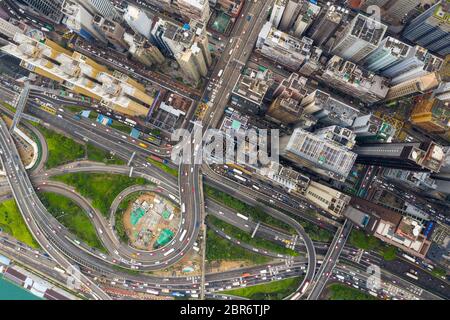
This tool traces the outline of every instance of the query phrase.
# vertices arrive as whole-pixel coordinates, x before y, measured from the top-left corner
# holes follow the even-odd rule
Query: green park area
[[[86,146],[87,157],[88,159],[89,160],[97,162],[101,162],[110,165],[124,165],[127,163],[108,152],[104,150],[97,147],[90,143],[87,143]]]
[[[377,298],[359,290],[342,284],[335,283],[330,285],[326,288],[325,300],[377,300]]]
[[[349,243],[357,248],[369,251],[376,251],[380,253],[384,260],[389,261],[395,260],[397,256],[397,248],[391,245],[384,244],[380,240],[373,236],[365,234],[363,231],[354,229],[351,232],[349,240]]]
[[[110,127],[127,134],[130,134],[131,130],[131,127],[127,125],[116,120],[113,120],[111,125],[110,126]]]
[[[149,157],[148,156],[147,160],[149,163],[159,168],[165,172],[173,176],[178,177],[178,169],[174,168],[171,167],[166,164],[159,162]]]
[[[253,300],[281,300],[286,297],[292,293],[297,289],[303,278],[304,277],[294,277],[281,280],[273,281],[268,283],[251,286],[227,291],[221,293],[226,294],[243,297]]]
[[[269,214],[265,213],[263,209],[259,207],[254,207],[243,202],[235,198],[224,192],[207,185],[203,185],[204,191],[207,196],[221,203],[230,208],[235,210],[244,215],[250,216],[254,221],[260,221],[260,222],[268,225],[288,232],[294,234],[295,230],[289,225],[272,217]]]
[[[9,234],[18,240],[24,243],[33,248],[38,248],[39,246],[29,231],[21,214],[16,204],[14,199],[10,199],[0,203],[0,228],[4,232]]]
[[[53,216],[72,233],[78,238],[83,241],[89,246],[100,250],[106,253],[106,250],[103,246],[97,235],[95,228],[87,215],[77,204],[67,197],[55,193],[47,192],[38,193],[40,199],[49,212]]]
[[[301,220],[300,218],[296,217],[296,219],[303,227],[305,231],[313,241],[327,242],[331,242],[333,238],[333,234],[330,231],[326,230],[315,224],[305,220]]]
[[[121,191],[133,185],[143,185],[148,183],[144,178],[131,178],[125,175],[104,173],[88,173],[80,172],[76,173],[65,174],[53,177],[53,179],[67,184],[72,186],[83,196],[92,200],[92,206],[99,210],[104,216],[108,216],[110,207],[113,201]]]
[[[245,260],[250,262],[254,264],[262,264],[270,262],[272,260],[270,258],[250,251],[238,246],[219,236],[212,230],[208,228],[207,232],[206,247],[206,259],[209,261],[241,261]]]
[[[44,137],[47,143],[48,149],[48,158],[46,164],[47,169],[53,168],[66,163],[72,162],[76,160],[81,159],[85,156],[84,146],[67,137],[52,130],[48,129],[41,125],[37,125],[37,127]]]
[[[221,220],[214,216],[208,215],[207,218],[207,223],[212,225],[220,229],[228,235],[232,237],[257,248],[268,250],[272,252],[286,255],[297,256],[300,254],[293,250],[267,240],[257,237],[252,238],[250,234],[228,223]]]

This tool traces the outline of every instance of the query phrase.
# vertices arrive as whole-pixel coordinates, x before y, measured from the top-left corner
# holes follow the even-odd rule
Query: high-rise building
[[[65,49],[52,42],[48,43],[46,39],[39,40],[17,33],[14,37],[14,42],[0,49],[5,52],[20,59],[20,66],[40,75],[58,82],[71,91],[88,96],[99,101],[101,106],[126,115],[146,117],[149,109],[154,104],[154,99],[145,92],[145,87],[133,79],[117,71],[111,72],[105,67],[77,52],[72,52]]]
[[[400,24],[407,15],[410,12],[419,5],[419,0],[366,0],[363,5],[361,9],[370,14],[374,13],[370,10],[368,10],[371,6],[375,6],[379,8],[380,14],[381,19],[387,23],[396,25]]]
[[[422,94],[434,89],[438,87],[439,83],[439,78],[435,72],[423,76],[415,78],[411,80],[406,81],[393,86],[390,88],[386,97],[386,100],[394,100],[399,98],[416,94]]]
[[[289,77],[285,79],[278,85],[273,94],[274,99],[267,111],[266,115],[271,118],[284,124],[292,124],[299,121],[303,109],[300,105],[301,100],[307,94],[306,85],[307,79],[293,72]]]
[[[359,67],[359,66],[350,61],[346,61],[342,58],[338,56],[333,56],[328,62],[326,67],[319,76],[321,79],[335,88],[347,94],[357,98],[366,103],[373,103],[385,98],[389,89],[389,80]]]
[[[340,181],[344,181],[348,175],[353,165],[357,155],[345,147],[335,142],[324,139],[302,129],[296,128],[291,136],[285,136],[280,139],[280,152],[282,156],[292,161],[296,164],[307,168],[320,174]]]
[[[62,21],[69,29],[76,33],[83,38],[87,40],[92,42],[99,41],[103,43],[107,43],[107,40],[95,27],[93,22],[94,16],[87,10],[75,0],[64,0],[62,8],[62,12],[65,16]]]
[[[105,18],[109,20],[113,20],[119,22],[123,20],[121,15],[114,6],[110,0],[76,0],[79,4],[86,8],[93,16],[100,15]]]
[[[207,25],[210,15],[210,9],[208,0],[176,0],[176,3],[180,12],[187,22],[192,20],[196,20],[201,22]]]
[[[441,134],[446,132],[450,130],[450,109],[446,103],[437,99],[429,98],[431,99],[423,99],[416,104],[413,109],[410,118],[411,123],[427,132],[435,134]]]
[[[140,34],[150,40],[150,34],[152,27],[152,21],[147,15],[144,11],[137,7],[130,5],[129,4],[124,15],[124,19],[127,23],[133,30],[136,33]]]
[[[61,11],[63,0],[20,0],[20,2],[24,3],[35,12],[44,18],[57,24],[59,24],[64,15]]]
[[[293,26],[288,29],[293,29],[293,34],[297,37],[301,37],[310,26],[320,13],[321,7],[308,1],[304,1],[300,6],[300,11],[296,19],[294,19]]]
[[[0,17],[0,34],[9,39],[12,39],[16,33],[23,33],[24,31],[19,27],[4,19]]]
[[[408,56],[410,50],[414,50],[410,46],[405,43],[398,40],[392,37],[388,36],[381,41],[379,47],[367,56],[364,60],[364,67],[374,72],[384,74],[384,70],[389,70],[390,67],[395,65],[405,60]]]
[[[307,35],[312,39],[313,39],[315,44],[320,47],[324,44],[333,36],[340,25],[343,22],[349,11],[341,7],[333,5],[327,5],[326,7],[322,8],[322,10],[309,29]]]
[[[383,176],[389,180],[407,187],[417,192],[435,190],[437,186],[435,180],[430,177],[431,174],[428,172],[417,172],[405,170],[390,168],[385,168],[383,171]]]
[[[267,69],[263,71],[247,68],[239,77],[235,86],[232,91],[231,98],[231,103],[232,105],[245,113],[256,114],[260,112],[264,98],[273,80],[271,71]]]
[[[336,143],[350,150],[353,148],[356,142],[356,135],[351,129],[345,128],[338,126],[335,125],[331,126],[325,127],[315,130],[314,133],[317,137]]]
[[[443,147],[433,142],[413,142],[411,143],[373,143],[364,145],[360,145],[354,148],[354,152],[358,154],[356,161],[358,163],[377,166],[415,171],[424,171],[439,172],[441,166],[445,158]]]
[[[133,35],[125,33],[124,40],[128,43],[129,47],[129,52],[132,55],[133,59],[149,67],[155,64],[162,64],[165,60],[165,58],[160,51],[155,45],[151,44],[147,38],[139,34]]]
[[[285,11],[288,0],[275,0],[275,2],[272,8],[271,15],[269,19],[269,21],[275,28],[279,28],[280,23],[283,16],[284,11]]]
[[[303,175],[296,171],[290,168],[286,167],[275,161],[271,161],[268,165],[260,168],[257,173],[264,178],[269,180],[271,183],[282,186],[286,190],[291,193],[297,193],[301,194],[308,187],[310,180],[307,176]]]
[[[351,197],[335,189],[331,188],[327,186],[314,181],[311,181],[305,191],[302,193],[304,197],[315,205],[329,213],[334,216],[338,217],[342,217],[344,211],[351,199]]]
[[[444,56],[450,53],[450,0],[441,0],[417,17],[411,21],[411,23],[404,29],[403,36],[410,41],[414,42],[440,55]]]
[[[358,116],[354,121],[351,127],[352,131],[356,134],[356,139],[361,142],[390,142],[395,134],[395,128],[390,124],[384,121],[380,118],[372,114]]]
[[[355,118],[357,118],[360,112],[356,109],[342,102],[331,96],[331,95],[320,90],[316,90],[303,98],[301,103],[304,113],[313,115],[317,120],[324,124],[331,125],[338,125],[344,127],[350,127],[353,123]]]
[[[217,3],[213,5],[212,6],[210,2],[210,7],[214,7],[214,5],[216,5],[223,11],[233,17],[237,17],[240,13],[244,5],[245,1],[246,0],[219,0],[215,2]]]
[[[332,50],[332,53],[351,61],[356,62],[362,61],[365,57],[376,49],[382,40],[387,29],[387,26],[369,17],[359,14],[345,27],[345,28],[337,38]]]
[[[311,56],[313,45],[313,41],[305,36],[301,39],[298,39],[273,27],[269,21],[263,27],[260,32],[257,40],[256,47],[262,55],[293,71],[297,71],[308,61]]]
[[[98,32],[104,36],[110,44],[114,46],[116,50],[120,51],[124,51],[128,49],[128,43],[124,40],[124,36],[125,30],[119,23],[112,20],[106,19],[100,15],[96,15],[93,20],[94,27],[96,28]]]

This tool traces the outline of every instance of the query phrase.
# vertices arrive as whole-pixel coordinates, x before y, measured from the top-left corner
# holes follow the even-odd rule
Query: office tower
[[[359,66],[350,61],[346,61],[342,58],[338,56],[333,56],[328,62],[326,67],[319,76],[324,81],[335,88],[347,94],[357,98],[366,103],[373,103],[385,98],[389,89],[389,80],[359,67]]]
[[[166,60],[160,51],[155,45],[151,44],[147,38],[139,34],[133,36],[129,34],[125,33],[124,40],[128,43],[129,47],[129,53],[132,55],[133,59],[149,67],[155,64],[161,64]]]
[[[356,158],[356,154],[349,150],[345,147],[334,142],[320,138],[314,134],[299,128],[296,128],[291,136],[285,136],[280,139],[280,151],[282,156],[292,161],[297,165],[305,167],[320,174],[339,181],[344,181],[350,172]]]
[[[175,0],[181,15],[185,18],[187,22],[191,20],[197,20],[205,24],[208,22],[210,15],[210,11],[209,4],[208,0]]]
[[[344,127],[349,127],[353,124],[354,120],[359,114],[358,110],[336,99],[329,94],[317,89],[308,95],[302,100],[301,104],[306,114],[310,114],[320,122],[329,125],[338,125]]]
[[[164,55],[167,55],[176,59],[182,69],[188,77],[196,82],[200,80],[199,76],[206,76],[203,66],[210,66],[212,60],[208,46],[208,41],[204,24],[198,21],[193,20],[189,23],[181,27],[169,21],[158,19],[154,25],[151,34],[151,38]]]
[[[329,187],[323,184],[313,181],[311,181],[306,189],[302,194],[307,200],[311,202],[315,205],[329,213],[334,216],[338,217],[342,217],[345,209],[349,203],[351,199],[351,197],[335,189]]]
[[[338,126],[334,125],[332,126],[325,127],[315,130],[314,133],[315,135],[320,138],[328,141],[335,142],[340,145],[350,150],[353,148],[356,142],[356,134],[352,130]]]
[[[50,43],[44,39],[40,41],[18,33],[14,37],[14,43],[0,48],[5,52],[22,60],[20,65],[30,71],[50,79],[57,81],[63,86],[74,92],[88,96],[99,101],[101,106],[126,115],[145,117],[154,102],[154,98],[145,93],[145,87],[133,79],[117,71],[111,72],[105,67],[77,52],[71,52],[59,46],[55,43]]]
[[[297,17],[294,21],[293,30],[293,34],[297,37],[301,37],[310,26],[315,19],[316,19],[319,14],[321,7],[312,3],[308,1],[304,1],[300,6],[300,11]]]
[[[129,4],[124,15],[124,19],[134,32],[140,34],[150,40],[150,34],[152,27],[152,21],[147,15],[144,11],[137,7],[130,5]]]
[[[392,168],[402,169],[414,171],[424,171],[439,172],[441,166],[445,158],[445,154],[442,147],[433,142],[417,142],[413,143],[374,143],[357,146],[352,150],[359,155],[356,160],[357,163]]]
[[[403,36],[407,39],[440,55],[444,56],[450,53],[450,0],[441,0],[423,13],[411,21],[411,23],[404,29]]]
[[[437,186],[435,180],[431,178],[429,172],[418,172],[398,169],[390,168],[385,168],[383,171],[383,177],[393,182],[401,185],[411,189],[417,192],[428,191],[435,190]]]
[[[351,61],[356,62],[362,61],[365,57],[376,49],[382,40],[387,29],[387,26],[369,17],[367,17],[359,13],[345,28],[337,38],[332,50],[332,53]]]
[[[12,39],[16,33],[23,33],[24,31],[19,27],[15,25],[10,22],[5,20],[2,18],[0,18],[0,34],[4,36],[5,38]]]
[[[384,74],[384,70],[389,70],[389,67],[393,66],[403,61],[407,58],[409,53],[413,48],[405,43],[396,39],[392,37],[388,36],[381,41],[379,47],[367,56],[364,60],[364,67],[371,71],[378,73]]]
[[[450,109],[446,103],[437,99],[430,98],[428,99],[423,99],[416,103],[411,113],[410,120],[413,125],[420,128],[428,133],[438,134],[442,134],[450,130]]]
[[[394,100],[403,97],[416,94],[422,94],[436,88],[439,84],[439,80],[436,73],[433,72],[423,76],[415,78],[411,80],[406,81],[393,86],[390,88],[386,97],[386,100]]]
[[[311,47],[310,52],[307,59],[303,64],[298,71],[301,75],[309,76],[316,72],[320,70],[322,66],[322,62],[320,60],[322,56],[323,50],[318,47],[315,46]]]
[[[267,179],[270,183],[279,185],[291,193],[300,193],[304,191],[308,186],[310,182],[309,177],[305,176],[294,170],[292,168],[286,167],[275,161],[271,161],[268,165],[260,168],[257,173],[265,179]]]
[[[243,112],[251,114],[258,114],[261,110],[263,99],[272,83],[272,74],[270,70],[255,70],[247,67],[237,80],[231,94],[231,104]]]
[[[128,49],[128,45],[124,39],[125,29],[118,23],[112,20],[106,19],[100,15],[96,15],[93,20],[94,26],[100,34],[101,34],[106,38],[108,42],[114,46],[116,50],[120,51],[124,51]]]
[[[372,114],[359,116],[355,119],[351,128],[354,133],[355,133],[357,141],[362,142],[390,142],[395,134],[395,128],[390,124],[384,121],[380,118]]]
[[[269,19],[269,21],[275,28],[279,28],[280,23],[283,16],[284,11],[285,11],[288,0],[276,0],[272,8],[271,15]]]
[[[271,118],[284,124],[292,124],[299,121],[303,108],[301,108],[300,103],[302,99],[307,93],[306,86],[307,79],[293,72],[288,78],[286,78],[278,85],[273,94],[274,99],[267,111],[266,115]]]
[[[210,1],[210,7],[214,7],[217,3],[217,6],[232,17],[237,17],[240,13],[244,5],[245,1],[243,0],[217,0],[216,3],[212,5]]]
[[[318,47],[322,46],[324,44],[333,36],[340,25],[346,17],[349,11],[341,7],[332,5],[327,5],[326,7],[322,8],[322,10],[308,31],[307,34],[314,42]]]
[[[382,20],[390,24],[394,24],[398,25],[407,15],[411,11],[419,5],[419,0],[368,0],[363,3],[362,9],[369,14],[373,14],[374,12],[368,10],[370,6],[375,6],[379,7],[380,11],[380,15]]]
[[[305,36],[301,39],[298,39],[273,27],[270,22],[267,22],[261,30],[258,36],[256,47],[262,55],[287,68],[293,71],[298,71],[301,66],[308,61],[311,55],[313,47],[313,41]]]
[[[106,38],[102,34],[98,32],[93,23],[94,16],[87,11],[84,6],[80,5],[77,1],[73,0],[64,0],[62,11],[65,16],[62,21],[69,29],[76,33],[81,37],[87,40],[92,42],[99,41],[106,44],[107,42]]]
[[[436,99],[443,101],[449,102],[450,100],[450,82],[441,82],[437,88],[433,91],[433,93]]]
[[[287,32],[291,30],[290,28],[292,25],[296,16],[297,16],[302,5],[303,0],[287,0],[284,12],[279,25],[278,29],[283,30],[281,31]]]
[[[25,4],[35,12],[43,18],[53,22],[56,24],[60,23],[63,17],[63,13],[61,11],[63,0],[20,0],[20,2]]]
[[[110,0],[76,0],[79,4],[86,8],[93,16],[100,15],[108,20],[112,20],[120,22],[122,19],[122,17]]]

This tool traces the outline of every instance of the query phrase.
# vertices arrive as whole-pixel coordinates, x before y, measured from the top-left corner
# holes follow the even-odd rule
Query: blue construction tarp
[[[130,136],[136,139],[138,139],[140,136],[141,132],[138,130],[134,128],[133,128],[130,133]]]

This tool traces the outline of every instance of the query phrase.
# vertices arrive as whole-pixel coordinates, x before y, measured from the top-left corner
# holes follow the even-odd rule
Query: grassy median
[[[14,199],[10,199],[0,203],[0,227],[2,231],[9,234],[21,242],[22,242],[33,248],[39,248],[39,246],[29,231],[23,218],[18,208]]]
[[[287,255],[293,256],[297,256],[300,254],[293,250],[280,245],[270,241],[257,237],[252,238],[250,234],[228,223],[221,220],[214,216],[208,215],[207,218],[207,222],[222,230],[228,235],[254,247],[271,251],[272,252]]]
[[[51,192],[43,192],[38,194],[42,202],[49,212],[53,216],[72,233],[78,238],[84,242],[89,246],[100,250],[106,253],[106,250],[99,239],[94,226],[87,215],[77,204],[67,197]]]
[[[90,143],[87,143],[86,146],[87,157],[88,159],[89,160],[97,162],[101,162],[108,165],[124,165],[127,163],[108,152],[104,150],[97,147]]]
[[[328,286],[326,289],[325,299],[328,300],[378,300],[377,298],[366,293],[360,290],[341,284],[336,283]]]
[[[87,173],[81,172],[79,173],[74,173],[61,175],[53,177],[52,179],[65,183],[72,186],[83,196],[92,200],[92,205],[102,213],[105,217],[109,216],[109,210],[113,201],[121,191],[133,185],[143,185],[151,183],[142,178],[131,178],[125,175],[104,173]]]
[[[303,278],[304,277],[294,277],[281,280],[273,281],[268,283],[251,286],[227,291],[221,293],[226,294],[248,298],[251,300],[281,300],[286,297],[292,293],[297,289]]]
[[[178,169],[173,168],[169,166],[168,165],[157,161],[149,157],[147,159],[148,162],[164,171],[165,172],[173,176],[178,177]]]
[[[206,195],[230,208],[239,212],[242,214],[250,216],[253,220],[262,222],[273,227],[287,231],[290,233],[294,234],[295,232],[294,228],[287,224],[281,221],[274,218],[268,214],[264,212],[263,208],[255,207],[251,206],[235,198],[224,192],[207,185],[204,185],[203,188]]]

